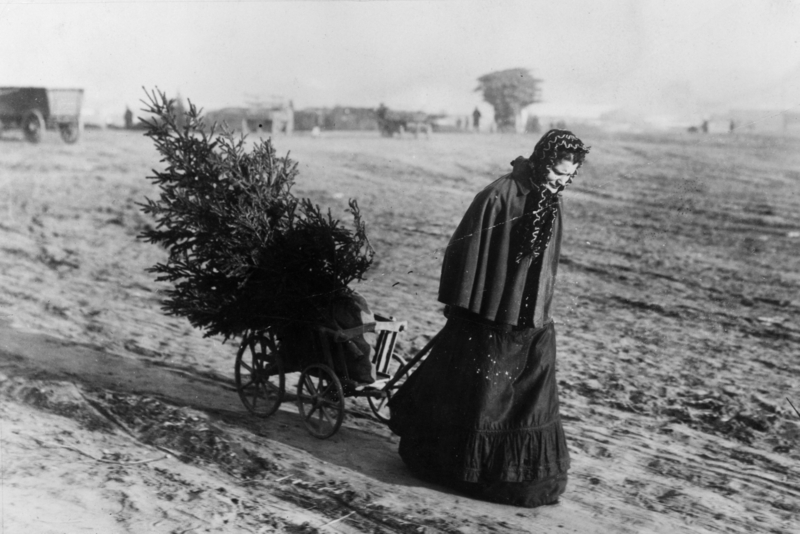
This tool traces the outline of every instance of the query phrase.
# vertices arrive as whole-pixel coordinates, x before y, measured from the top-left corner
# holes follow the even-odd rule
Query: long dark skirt
[[[489,500],[530,507],[555,502],[566,486],[569,455],[560,418],[555,370],[556,343],[553,323],[542,327],[507,332],[489,325],[450,317],[429,356],[407,380],[389,403],[391,414],[390,429],[401,437],[399,453],[409,468],[423,478],[435,480]]]

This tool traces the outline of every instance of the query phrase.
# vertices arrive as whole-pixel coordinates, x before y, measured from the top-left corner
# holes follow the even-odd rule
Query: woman
[[[519,157],[512,163],[513,171],[492,183],[476,196],[448,244],[443,263],[438,300],[444,303],[447,321],[430,354],[390,401],[391,417],[390,428],[401,437],[399,453],[410,469],[422,477],[435,480],[488,500],[528,507],[555,503],[566,487],[569,455],[559,413],[555,366],[556,348],[555,331],[550,312],[561,241],[561,193],[574,177],[590,149],[568,130],[551,130],[541,138],[529,159]]]

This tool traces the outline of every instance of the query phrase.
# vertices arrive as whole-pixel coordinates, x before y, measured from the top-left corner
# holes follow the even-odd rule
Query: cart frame
[[[313,335],[314,358],[301,368],[295,398],[299,413],[308,431],[317,438],[324,439],[331,437],[339,430],[344,418],[346,398],[365,397],[373,413],[378,420],[385,423],[389,420],[388,403],[394,391],[401,386],[414,366],[430,351],[438,334],[421,350],[409,360],[394,352],[398,335],[407,329],[407,322],[375,314],[375,322],[345,330],[310,324],[309,333]],[[237,391],[246,409],[254,415],[263,418],[273,415],[286,397],[286,374],[297,370],[287,371],[285,359],[292,358],[292,354],[283,354],[275,335],[267,330],[245,333],[238,351],[235,366],[235,376]],[[351,379],[346,366],[344,344],[369,331],[377,334],[372,360],[378,378],[373,384],[362,384]]]

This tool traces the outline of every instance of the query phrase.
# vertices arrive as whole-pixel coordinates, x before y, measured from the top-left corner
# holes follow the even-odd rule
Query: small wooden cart
[[[255,416],[266,418],[275,413],[286,396],[286,373],[300,371],[297,383],[296,401],[300,415],[308,431],[320,439],[329,438],[338,431],[344,418],[346,397],[365,397],[374,415],[382,422],[388,422],[389,416],[387,405],[394,391],[400,387],[412,369],[427,353],[433,345],[435,337],[409,361],[394,352],[398,335],[406,329],[408,323],[375,314],[376,322],[345,330],[315,325],[308,327],[308,334],[313,338],[315,353],[301,369],[288,369],[287,363],[296,359],[270,331],[249,332],[244,336],[238,350],[235,365],[235,380],[238,393],[246,409]],[[373,384],[362,384],[350,379],[345,360],[343,344],[366,332],[375,332],[377,336],[372,359],[378,379]]]

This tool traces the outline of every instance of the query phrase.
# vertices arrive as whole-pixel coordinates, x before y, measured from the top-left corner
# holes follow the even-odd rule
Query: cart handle
[[[394,386],[401,378],[406,373],[430,351],[441,334],[440,330],[434,337],[430,339],[426,345],[412,358],[403,365],[396,371],[394,376],[384,385],[384,390],[388,390]]]

